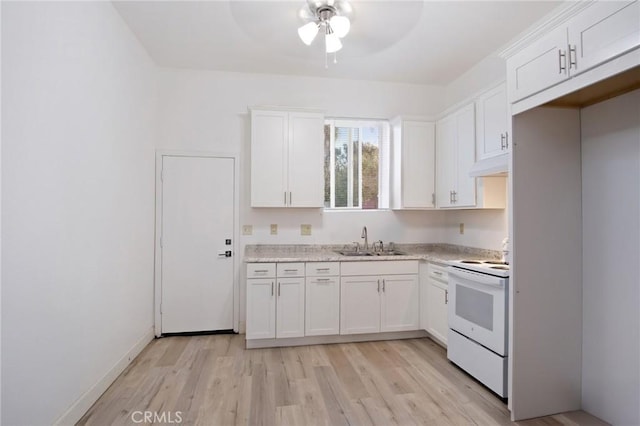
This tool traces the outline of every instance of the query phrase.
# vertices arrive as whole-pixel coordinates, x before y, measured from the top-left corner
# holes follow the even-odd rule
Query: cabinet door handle
[[[445,304],[448,304],[448,290],[445,290]]]
[[[506,149],[505,134],[501,134],[501,150],[505,150]]]
[[[271,296],[275,295],[274,294],[274,282],[271,282]]]
[[[571,69],[572,67],[576,69],[577,69],[577,47],[574,45],[569,45],[569,68]]]
[[[292,192],[289,192],[289,204],[291,207],[292,203]]]
[[[559,57],[559,74],[562,74],[564,70],[566,74],[566,52],[562,51],[564,50],[559,49],[558,51]]]
[[[380,281],[378,278],[377,283],[377,292],[380,293]]]
[[[287,203],[287,195],[285,190],[284,195],[284,204],[286,207]]]
[[[385,292],[385,288],[386,282],[385,284],[385,279],[383,279],[382,282],[382,291]]]
[[[435,206],[436,202],[435,193],[432,193],[432,205]]]
[[[505,132],[505,149],[508,149],[509,147],[509,137],[508,132]]]
[[[278,297],[280,297],[281,292],[280,288],[281,290],[281,284],[279,281],[278,286],[278,291],[277,289],[278,294]]]

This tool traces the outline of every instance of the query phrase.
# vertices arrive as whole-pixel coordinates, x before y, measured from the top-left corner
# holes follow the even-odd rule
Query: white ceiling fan
[[[345,0],[307,0],[307,4],[301,7],[298,13],[299,17],[306,23],[298,28],[298,35],[305,45],[311,45],[322,28],[325,36],[325,54],[335,53],[343,47],[341,39],[349,33],[351,25],[351,20],[353,16],[353,9],[350,3]],[[334,63],[337,62],[334,55]]]

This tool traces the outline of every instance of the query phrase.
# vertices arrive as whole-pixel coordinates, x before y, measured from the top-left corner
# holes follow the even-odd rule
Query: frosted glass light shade
[[[311,45],[316,36],[318,32],[318,24],[314,22],[310,22],[298,28],[298,33],[301,40],[307,45]]]
[[[334,33],[329,33],[331,34],[326,34],[325,40],[326,42],[326,52],[329,53],[333,53],[338,51],[342,48],[342,44],[338,36]]]
[[[348,18],[344,16],[333,16],[330,20],[330,25],[335,34],[340,38],[345,37],[348,33],[350,29],[350,22]]]

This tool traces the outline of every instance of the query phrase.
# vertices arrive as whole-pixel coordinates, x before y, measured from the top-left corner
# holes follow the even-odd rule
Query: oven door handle
[[[484,285],[496,288],[504,288],[505,279],[484,274],[472,272],[462,271],[453,267],[449,268],[449,274],[461,279],[473,285]]]

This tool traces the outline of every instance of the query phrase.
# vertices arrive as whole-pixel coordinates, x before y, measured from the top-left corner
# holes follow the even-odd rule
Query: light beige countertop
[[[444,264],[448,261],[462,259],[500,259],[500,251],[468,247],[449,244],[441,244],[394,244],[394,249],[407,255],[395,256],[384,255],[366,256],[346,256],[335,252],[345,249],[345,245],[249,245],[245,246],[244,262],[249,263],[292,262],[369,261],[396,260],[419,260]]]

